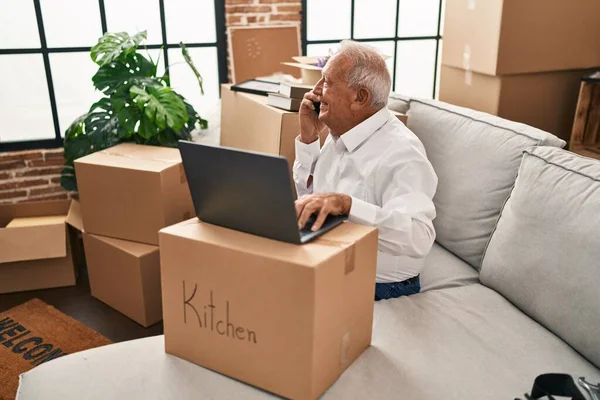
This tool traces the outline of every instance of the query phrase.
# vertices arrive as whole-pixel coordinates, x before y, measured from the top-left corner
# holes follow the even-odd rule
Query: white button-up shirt
[[[304,144],[296,137],[296,158],[293,169],[298,196],[314,193],[334,192],[347,194],[353,198],[349,218],[351,222],[377,227],[379,232],[377,282],[399,282],[418,275],[423,267],[423,260],[430,250],[435,238],[435,232],[432,222],[436,215],[433,199],[437,186],[437,177],[420,140],[385,107],[375,114],[339,137],[328,136],[322,149],[318,140],[310,144]],[[307,186],[309,175],[313,175],[312,186]]]

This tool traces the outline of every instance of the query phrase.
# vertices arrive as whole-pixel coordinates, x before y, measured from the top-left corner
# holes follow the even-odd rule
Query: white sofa
[[[535,376],[549,372],[563,372],[598,383],[600,377],[600,163],[560,149],[564,142],[550,134],[531,127],[444,103],[398,97],[390,99],[389,108],[408,113],[408,126],[419,136],[440,179],[435,201],[438,213],[435,223],[437,238],[421,277],[423,291],[419,295],[378,302],[375,306],[372,346],[351,365],[323,397],[329,399],[515,399],[530,391]],[[271,398],[270,394],[165,354],[161,336],[94,349],[55,360],[23,375],[17,399],[248,399]]]

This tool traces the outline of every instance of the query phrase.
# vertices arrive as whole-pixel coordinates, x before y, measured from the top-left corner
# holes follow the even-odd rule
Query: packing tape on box
[[[468,70],[466,70],[465,73],[465,79],[464,81],[467,86],[471,86],[472,84],[472,71]]]
[[[317,242],[321,244],[330,245],[336,246],[342,248],[344,250],[345,260],[345,275],[349,274],[350,272],[354,271],[355,267],[355,248],[354,243],[349,242],[339,241],[328,239],[318,238]]]
[[[476,6],[476,0],[467,0],[467,9],[470,10],[474,10]]]
[[[341,339],[340,348],[340,366],[342,370],[346,369],[350,363],[349,357],[348,352],[349,354],[350,340],[350,332],[346,331],[343,335]]]
[[[464,45],[463,56],[463,68],[465,71],[465,83],[467,86],[471,86],[472,84],[471,58],[471,49],[470,44],[466,44]]]
[[[129,155],[108,150],[103,150],[102,153],[108,155],[112,156],[116,156],[134,159],[139,159],[139,157],[136,157]],[[176,163],[180,163],[182,161],[179,159],[174,159],[152,158],[145,158],[145,160],[155,161],[162,162]]]

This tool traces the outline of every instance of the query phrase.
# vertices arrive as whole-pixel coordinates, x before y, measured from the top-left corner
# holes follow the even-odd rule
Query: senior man
[[[386,108],[391,86],[391,78],[384,60],[375,48],[350,41],[343,41],[339,52],[330,58],[322,72],[322,77],[312,90],[305,95],[300,108],[300,135],[296,139],[296,160],[293,167],[294,179],[299,197],[295,204],[299,228],[303,228],[311,215],[318,214],[312,230],[319,229],[328,215],[347,215],[351,222],[377,227],[379,232],[375,301],[418,293],[420,289],[419,275],[425,259],[436,237],[432,221],[436,216],[432,199],[437,188],[437,177],[420,140]],[[320,149],[319,131],[329,128],[329,136]],[[317,114],[313,102],[320,102],[320,110]]]

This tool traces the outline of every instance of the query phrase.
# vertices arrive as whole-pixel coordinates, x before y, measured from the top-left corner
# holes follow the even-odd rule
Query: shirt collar
[[[342,141],[348,151],[351,152],[361,144],[382,126],[383,126],[389,117],[389,112],[386,107],[384,107],[366,120],[357,125],[339,137]]]

